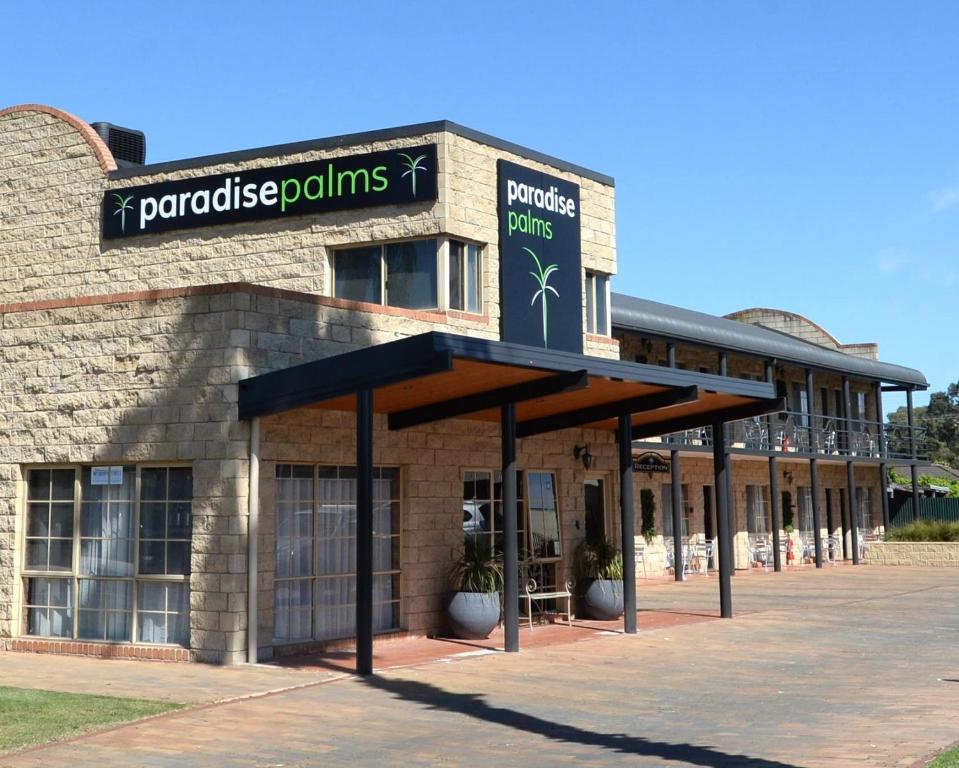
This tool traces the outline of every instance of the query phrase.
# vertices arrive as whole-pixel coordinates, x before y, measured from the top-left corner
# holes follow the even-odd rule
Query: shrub
[[[651,489],[645,488],[640,490],[641,522],[641,533],[648,544],[652,539],[656,534],[655,523],[654,518],[656,505],[654,493]]]
[[[495,553],[488,542],[469,537],[465,539],[463,555],[455,562],[450,574],[450,580],[454,591],[485,593],[501,591],[503,586],[503,570],[501,558]]]
[[[890,541],[936,542],[948,542],[959,541],[959,523],[953,522],[917,521],[904,526],[892,529],[886,533],[885,540]]]
[[[592,544],[583,541],[577,548],[574,558],[574,570],[577,580],[623,580],[623,563],[621,554],[608,538]]]

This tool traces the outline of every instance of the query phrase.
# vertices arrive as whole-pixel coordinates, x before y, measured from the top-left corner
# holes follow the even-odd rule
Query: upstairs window
[[[480,284],[480,246],[455,240],[427,239],[349,248],[335,251],[333,255],[333,295],[338,298],[410,309],[453,309],[481,313]]]
[[[609,276],[601,273],[586,271],[585,285],[586,307],[586,332],[598,335],[609,335],[609,303],[608,299],[609,281]]]

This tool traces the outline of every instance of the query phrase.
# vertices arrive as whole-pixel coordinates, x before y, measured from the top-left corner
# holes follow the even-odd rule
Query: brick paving
[[[861,567],[736,576],[734,584],[735,621],[712,620],[718,604],[716,578],[695,578],[682,585],[660,584],[640,589],[640,633],[632,638],[598,626],[573,642],[532,644],[519,656],[482,649],[436,662],[394,667],[364,681],[312,663],[301,669],[223,668],[59,658],[37,687],[73,684],[92,691],[120,693],[144,685],[136,694],[201,702],[228,690],[240,696],[296,685],[285,691],[197,708],[0,758],[0,766],[66,765],[139,766],[517,765],[762,766],[907,766],[959,738],[959,579],[943,569]],[[9,677],[28,658],[50,663],[52,658],[0,654],[0,673],[14,685],[28,675]],[[532,634],[556,633],[564,627],[542,627]],[[401,659],[380,650],[381,663]]]

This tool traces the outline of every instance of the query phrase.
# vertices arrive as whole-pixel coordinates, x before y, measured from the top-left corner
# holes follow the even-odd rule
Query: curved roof
[[[0,117],[13,114],[27,112],[36,112],[46,114],[56,118],[68,124],[76,130],[91,148],[102,170],[106,173],[117,170],[117,166],[112,154],[102,139],[89,124],[73,115],[57,108],[39,104],[22,104],[0,109]]]
[[[611,302],[612,323],[614,327],[687,342],[707,345],[740,353],[875,379],[885,382],[926,388],[929,384],[923,374],[915,369],[853,356],[823,347],[774,330],[653,301],[614,293]]]

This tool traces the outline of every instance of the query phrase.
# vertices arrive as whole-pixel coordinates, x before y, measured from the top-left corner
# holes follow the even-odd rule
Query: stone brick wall
[[[0,186],[0,211],[5,212],[0,232],[0,303],[233,282],[247,282],[328,296],[332,293],[330,270],[332,249],[342,246],[448,234],[484,244],[483,274],[484,317],[458,313],[456,328],[486,336],[499,328],[498,223],[496,213],[496,159],[504,158],[580,183],[583,267],[613,274],[616,270],[613,188],[447,132],[325,150],[317,150],[108,180],[84,136],[72,125],[46,112],[24,111],[0,116],[0,170],[8,181]],[[110,242],[99,239],[102,194],[109,189],[307,161],[433,142],[438,143],[439,185],[437,202],[358,210],[151,235]],[[609,340],[589,339],[586,351],[599,356],[618,357],[617,346]],[[393,333],[392,321],[369,318],[379,332]]]
[[[801,315],[783,310],[764,308],[751,308],[726,315],[727,318],[742,322],[760,325],[788,334],[812,343],[852,355],[874,360],[878,360],[878,345],[874,343],[860,343],[842,344],[837,339],[816,323]]]
[[[959,568],[959,542],[875,542],[868,545],[865,555],[865,562],[873,565],[896,566],[926,566]]]

